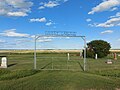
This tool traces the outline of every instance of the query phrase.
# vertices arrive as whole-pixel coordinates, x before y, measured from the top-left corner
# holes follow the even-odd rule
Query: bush
[[[95,58],[95,54],[99,55],[98,56],[98,58],[102,58],[106,56],[110,53],[109,51],[111,47],[109,43],[105,41],[101,40],[95,40],[93,41],[92,41],[88,43],[87,44],[88,48],[87,49],[87,55],[92,58],[93,58],[93,53]]]
[[[86,55],[87,53],[86,57],[89,58],[89,57],[94,58],[94,52],[87,50]]]
[[[86,51],[86,57],[89,58],[94,58],[95,57],[95,53],[93,51],[87,50]],[[83,54],[82,54],[84,58],[84,49],[83,51]]]

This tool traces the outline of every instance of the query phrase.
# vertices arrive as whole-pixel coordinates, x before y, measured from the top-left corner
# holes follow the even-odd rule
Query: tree
[[[103,40],[94,40],[92,41],[88,43],[87,42],[88,49],[87,47],[87,52],[90,52],[86,54],[88,55],[86,56],[90,57],[94,58],[93,57],[94,54],[94,57],[96,53],[98,56],[98,58],[102,58],[106,56],[110,53],[109,51],[111,47],[110,45],[111,44]],[[91,53],[91,56],[90,55],[89,53]]]

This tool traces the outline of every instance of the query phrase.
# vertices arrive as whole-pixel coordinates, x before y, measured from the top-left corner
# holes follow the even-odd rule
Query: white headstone
[[[95,55],[95,59],[99,58],[98,57],[96,53]]]
[[[1,68],[7,68],[7,58],[6,57],[2,57],[1,62]]]
[[[70,58],[70,56],[68,52],[68,61]]]
[[[107,64],[112,64],[113,62],[111,60],[107,60]]]

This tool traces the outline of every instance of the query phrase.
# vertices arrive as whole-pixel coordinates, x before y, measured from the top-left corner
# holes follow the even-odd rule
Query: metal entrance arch
[[[86,70],[86,37],[84,36],[76,35],[75,32],[65,32],[59,31],[61,32],[55,31],[50,32],[52,31],[48,32],[44,35],[35,35],[34,44],[35,42],[34,49],[34,69],[38,69],[36,67],[37,62],[36,64],[37,57],[36,59],[36,44],[37,40],[41,37],[52,37],[50,38],[55,37],[72,37],[73,38],[78,37],[82,38],[82,39],[84,42],[84,64],[83,68],[85,72]],[[52,33],[52,34],[51,35],[51,33]]]

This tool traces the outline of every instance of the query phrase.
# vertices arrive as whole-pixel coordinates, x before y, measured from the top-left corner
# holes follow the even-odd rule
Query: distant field
[[[118,57],[118,60],[113,60],[113,58],[112,54],[105,58],[100,59],[96,60],[95,59],[87,58],[87,68],[86,66],[87,71],[85,72],[83,72],[83,57],[82,59],[79,55],[79,52],[71,52],[70,55],[70,59],[68,62],[67,57],[67,52],[55,53],[57,52],[47,53],[49,52],[45,53],[38,52],[37,55],[37,69],[39,70],[33,70],[33,63],[34,55],[33,51],[31,52],[23,53],[19,53],[15,51],[14,52],[8,52],[2,53],[1,51],[1,55],[6,55],[8,59],[8,69],[1,69],[0,72],[0,90],[116,90],[120,88],[120,57]],[[111,59],[113,62],[113,64],[109,65],[105,63],[108,59]]]
[[[82,49],[78,50],[38,50],[35,52],[42,53],[52,53],[50,52],[55,53],[53,52],[58,53],[62,53],[73,52],[77,52],[75,53],[80,52],[82,52]],[[0,53],[33,53],[35,51],[33,50],[0,50]],[[111,49],[110,52],[116,52],[120,53],[120,49]]]
[[[79,52],[83,50],[36,50],[36,52],[41,53],[52,53],[50,52],[55,53],[60,53],[73,52]],[[35,51],[33,50],[0,50],[0,53],[33,53]]]

